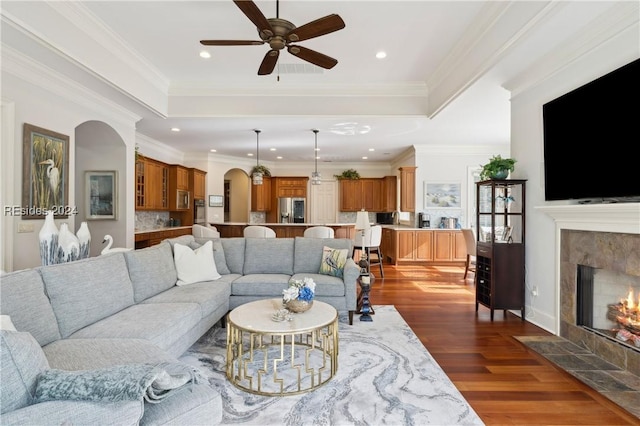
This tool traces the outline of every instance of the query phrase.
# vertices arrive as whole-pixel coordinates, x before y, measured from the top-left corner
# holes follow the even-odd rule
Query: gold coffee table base
[[[326,303],[315,301],[313,306],[309,311],[293,315],[293,321],[274,322],[270,319],[273,312],[281,307],[281,300],[274,299],[251,302],[235,309],[229,314],[227,322],[227,348],[226,375],[229,381],[242,390],[259,395],[272,396],[294,395],[314,390],[329,381],[336,373],[338,366],[338,318],[336,310]]]

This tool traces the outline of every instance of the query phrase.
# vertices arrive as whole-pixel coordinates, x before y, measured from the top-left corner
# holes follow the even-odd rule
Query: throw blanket
[[[122,365],[97,370],[77,371],[69,371],[53,369],[48,370],[38,375],[35,396],[36,402],[59,400],[105,401],[144,400],[151,403],[156,403],[160,402],[174,391],[190,383],[198,383],[199,379],[195,369],[183,364],[173,363],[165,363],[157,365],[145,364]]]

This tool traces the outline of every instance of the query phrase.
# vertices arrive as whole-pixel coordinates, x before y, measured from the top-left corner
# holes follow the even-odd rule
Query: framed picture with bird
[[[44,219],[47,211],[52,210],[55,218],[66,218],[77,211],[74,207],[69,205],[68,191],[69,165],[69,136],[29,124],[24,122],[23,133],[23,179],[22,202],[22,219]]]

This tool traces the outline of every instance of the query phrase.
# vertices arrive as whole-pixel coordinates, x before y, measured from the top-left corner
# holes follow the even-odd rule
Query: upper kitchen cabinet
[[[143,158],[136,161],[135,200],[135,206],[136,210],[167,210],[169,205],[168,202],[168,169],[166,164],[147,158]]]
[[[275,198],[307,198],[307,185],[309,178],[307,177],[274,177],[273,182]]]
[[[194,199],[204,200],[206,197],[206,184],[205,186],[206,178],[206,172],[192,167],[189,171],[189,187],[192,191]]]
[[[263,181],[262,185],[251,185],[251,211],[256,212],[268,212],[271,210],[272,190],[272,178],[268,176],[263,176]]]
[[[189,169],[180,165],[171,165],[169,168],[169,210],[174,211],[185,210],[189,210],[191,201],[189,186]]]
[[[400,175],[400,211],[407,212],[415,212],[415,169],[418,167],[412,166],[399,167]]]
[[[382,212],[392,212],[397,210],[397,176],[385,176],[382,180]]]
[[[396,178],[392,176],[390,177],[380,178],[342,179],[339,181],[340,187],[340,211],[359,211],[363,209],[368,211],[375,212],[391,211],[395,210],[396,187],[395,186]],[[392,182],[386,178],[393,178]]]

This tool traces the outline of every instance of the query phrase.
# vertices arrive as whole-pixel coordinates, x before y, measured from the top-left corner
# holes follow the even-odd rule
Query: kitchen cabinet
[[[395,245],[395,234],[393,230],[388,228],[382,227],[382,237],[381,241],[380,250],[382,253],[382,257],[383,261],[388,263],[393,262],[394,254],[396,250]]]
[[[361,179],[362,193],[362,208],[367,211],[378,212],[382,211],[383,197],[382,189],[383,185],[382,179],[372,179],[367,178]]]
[[[433,260],[436,262],[447,262],[456,261],[461,262],[466,261],[466,245],[461,231],[455,230],[450,231],[437,231],[434,235],[434,255]]]
[[[410,166],[404,166],[399,168],[400,174],[400,211],[407,212],[415,212],[415,169],[418,167]]]
[[[303,237],[306,226],[272,226],[268,226],[275,231],[277,238],[288,238]]]
[[[362,185],[359,179],[352,180],[350,179],[339,179],[340,193],[340,211],[357,211],[361,210],[362,202]]]
[[[167,210],[169,205],[168,202],[168,169],[165,164],[148,158],[143,158],[136,161],[136,187],[135,210]]]
[[[340,211],[359,211],[363,209],[372,212],[392,211],[395,210],[395,199],[396,195],[395,176],[392,181],[385,178],[378,178],[344,179],[339,180],[340,190]],[[394,208],[389,210],[392,206]]]
[[[434,231],[424,230],[408,230],[404,231],[396,231],[396,240],[397,254],[395,260],[396,264],[401,262],[432,261],[433,259],[433,237]]]
[[[497,308],[505,311],[518,308],[521,312],[521,320],[525,320],[525,180],[514,179],[480,181],[476,185],[476,203],[477,207],[476,218],[477,227],[476,268],[475,284],[476,290],[476,313],[480,304],[490,309],[491,321]]]
[[[393,212],[397,210],[397,176],[385,176],[382,180],[382,199],[381,212]]]
[[[263,185],[251,185],[251,211],[258,212],[267,212],[271,211],[272,203],[272,178],[268,176],[263,176]]]
[[[189,188],[193,194],[193,198],[195,199],[206,200],[206,172],[193,168],[189,168]]]
[[[274,186],[275,198],[289,197],[296,198],[307,198],[307,185],[309,178],[307,177],[274,177]]]
[[[180,165],[169,165],[169,211],[188,211],[191,207],[191,194],[189,186],[189,169]]]
[[[405,262],[410,263],[424,262],[436,264],[464,263],[466,259],[466,247],[461,230],[441,230],[419,229],[396,230],[383,228],[383,241],[386,251],[382,250],[385,258],[392,263],[396,264]],[[385,230],[390,235],[386,235],[392,242],[385,241]]]

